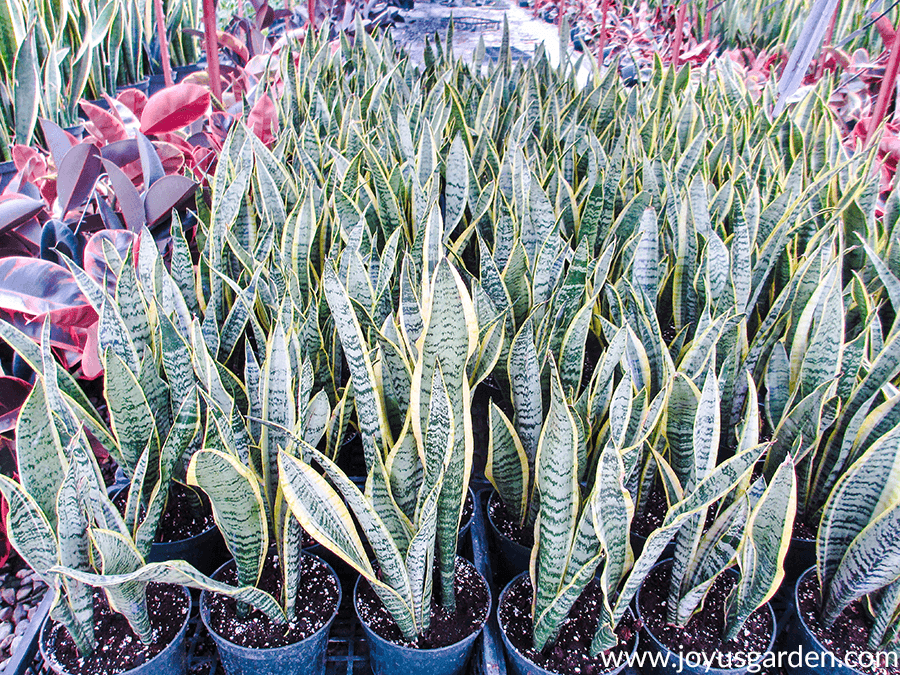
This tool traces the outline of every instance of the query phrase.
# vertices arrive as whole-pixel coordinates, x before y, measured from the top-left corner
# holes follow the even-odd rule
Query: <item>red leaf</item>
[[[143,112],[141,122],[141,131],[145,134],[154,134],[171,132],[182,128],[202,117],[210,106],[210,96],[207,90],[197,85],[181,83],[161,90],[149,99]]]
[[[82,109],[89,119],[85,126],[90,133],[105,144],[125,139],[128,137],[124,126],[121,120],[111,113],[85,101],[81,101],[80,104]]]
[[[0,434],[14,430],[19,411],[32,388],[31,384],[18,378],[10,376],[0,376]]]
[[[250,56],[247,47],[240,40],[230,33],[218,31],[218,38],[220,46],[228,49],[232,51],[245,63],[249,60]]]
[[[35,183],[48,174],[49,170],[46,161],[44,157],[36,148],[22,145],[14,145],[12,151],[13,158],[16,168],[24,182]]]
[[[101,157],[99,150],[93,145],[89,143],[82,143],[69,150],[62,161],[58,171],[57,186],[60,204],[64,213],[85,203],[89,197],[96,181],[102,170]]]
[[[134,88],[130,88],[125,90],[118,94],[117,99],[134,113],[137,118],[140,119],[147,103],[148,99],[146,95],[138,89]]]
[[[268,94],[264,94],[255,103],[248,117],[248,126],[266,146],[270,146],[275,140],[277,136],[279,128],[278,112],[274,103]]]
[[[180,204],[193,194],[197,187],[196,183],[188,178],[181,176],[171,175],[158,180],[147,192],[144,199],[147,226],[151,227],[170,215],[172,209]]]
[[[35,200],[22,196],[23,197],[4,198],[0,198],[0,232],[15,228],[29,220],[43,210],[44,205],[41,201]]]
[[[98,333],[99,321],[88,328],[88,334],[82,359],[82,371],[86,379],[94,379],[103,373],[103,367],[99,357],[99,342]]]
[[[165,142],[154,141],[154,144],[163,166],[166,175],[179,174],[185,162],[185,150],[171,143]]]
[[[34,339],[39,340],[42,323],[46,315],[51,318],[51,345],[81,355],[87,340],[87,329],[98,320],[97,314],[79,288],[72,274],[61,266],[45,260],[21,257],[0,258],[0,316]]]

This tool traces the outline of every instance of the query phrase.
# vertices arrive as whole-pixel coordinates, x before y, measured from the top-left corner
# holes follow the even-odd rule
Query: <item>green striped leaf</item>
[[[269,544],[266,510],[257,477],[234,458],[220,451],[204,449],[194,454],[188,469],[187,484],[201,487],[210,499],[215,520],[230,552],[235,559],[239,584],[255,586],[259,581]]]
[[[488,446],[488,453],[485,470],[485,476],[495,488],[504,504],[517,520],[520,527],[524,527],[529,513],[529,503],[531,487],[531,473],[527,455],[513,425],[502,411],[494,402],[490,401],[489,406],[488,429],[489,433]]]
[[[152,444],[158,449],[159,443],[152,410],[136,377],[127,365],[112,348],[106,348],[103,357],[104,368],[106,375],[104,381],[104,395],[109,407],[110,422],[113,432],[118,440],[118,448],[124,463],[122,467],[129,479],[147,444]]]
[[[329,461],[320,455],[316,458],[329,473],[329,478],[335,480],[344,497],[364,515],[367,524],[360,523],[363,527],[379,561],[384,581],[376,577],[354,526],[353,519],[341,498],[322,476],[302,461],[281,451],[279,458],[281,485],[289,507],[304,529],[320,543],[354,568],[370,583],[406,638],[412,640],[416,638],[417,633],[409,581],[400,555],[377,516],[366,504],[362,493]],[[399,588],[392,585],[394,580],[400,580]]]
[[[541,370],[534,341],[532,323],[530,317],[521,327],[510,348],[507,370],[510,376],[512,400],[515,416],[514,421],[517,433],[532,466],[536,457],[541,428],[544,419],[541,386]]]
[[[540,514],[535,530],[536,563],[532,572],[532,585],[535,590],[534,616],[539,618],[559,591],[559,570],[563,569],[573,540],[580,499],[578,463],[578,427],[565,399],[555,366],[551,366],[551,406],[540,437],[536,462],[536,487],[540,496]]]
[[[778,469],[750,515],[738,552],[737,558],[740,569],[739,581],[727,604],[727,615],[725,640],[734,639],[752,612],[767,602],[776,593],[784,577],[784,562],[792,532],[797,503],[797,491],[792,459],[789,455]]]

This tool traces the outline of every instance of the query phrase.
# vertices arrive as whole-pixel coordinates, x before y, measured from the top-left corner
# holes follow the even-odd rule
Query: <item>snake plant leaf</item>
[[[725,639],[730,640],[736,636],[751,613],[769,600],[778,589],[784,577],[784,562],[791,536],[797,504],[797,488],[792,459],[790,454],[778,468],[767,488],[754,507],[747,523],[745,535],[741,540],[737,556],[740,572],[739,582],[728,601]]]
[[[105,448],[112,448],[117,444],[97,411],[73,376],[64,368],[56,368],[56,375],[59,388],[80,423],[84,424]],[[28,366],[37,373],[43,374],[41,347],[30,337],[6,321],[0,321],[0,338],[10,345]]]
[[[497,491],[503,503],[512,513],[521,528],[525,525],[529,512],[529,502],[531,486],[531,468],[524,448],[513,425],[502,411],[494,402],[490,400],[489,407],[488,428],[489,432],[488,453],[485,470],[485,475]]]
[[[652,301],[657,298],[660,272],[657,216],[653,208],[647,208],[640,218],[638,245],[632,265],[631,272],[632,283],[643,291]]]
[[[411,591],[403,560],[384,527],[359,490],[327,459],[318,454],[317,460],[336,483],[351,507],[356,507],[355,514],[363,514],[366,523],[361,522],[378,560],[383,575],[380,579],[375,575],[353,523],[353,518],[339,495],[312,467],[282,451],[279,455],[281,484],[287,504],[304,529],[319,542],[354,568],[371,584],[404,635],[409,639],[415,639],[416,629]],[[400,581],[395,588],[393,581]]]
[[[832,579],[847,554],[848,547],[858,538],[866,526],[891,507],[894,497],[894,486],[900,471],[898,456],[900,449],[900,430],[896,427],[871,445],[869,449],[845,471],[836,484],[823,510],[819,537],[817,541],[817,559],[820,578],[826,580]]]
[[[38,378],[20,409],[16,427],[16,455],[19,478],[24,490],[32,496],[51,525],[56,525],[56,495],[65,474],[68,463],[64,448],[69,439],[60,437],[54,414],[49,407],[46,397],[43,378]]]
[[[426,496],[419,510],[417,521],[417,530],[409,544],[405,559],[406,568],[408,572],[415,620],[420,631],[427,631],[430,625],[432,592],[433,586],[432,577],[434,565],[435,543],[437,528],[438,502],[443,482],[443,475],[441,475]]]
[[[144,449],[151,443],[158,448],[159,441],[154,421],[154,415],[136,376],[114,350],[108,346],[104,353],[103,358],[106,375],[104,383],[105,397],[108,403],[111,426],[118,441],[118,449],[124,462],[122,467],[129,479]]]
[[[464,141],[461,135],[457,134],[452,141],[446,162],[445,185],[445,197],[444,238],[449,237],[463,218],[469,187],[469,173],[468,168],[469,160]]]
[[[392,318],[388,316],[378,336],[379,344],[379,354],[381,358],[382,366],[381,372],[385,403],[390,421],[392,430],[398,432],[402,429],[408,409],[412,376],[412,369],[405,353],[401,346],[401,342]]]
[[[14,64],[15,81],[13,85],[13,95],[15,103],[15,136],[17,144],[29,146],[32,138],[37,120],[39,103],[41,98],[39,73],[40,67],[37,52],[37,47],[34,23],[29,28],[25,38],[19,45]]]
[[[540,519],[535,528],[536,563],[532,575],[532,586],[535,590],[533,615],[539,618],[559,591],[559,579],[553,571],[563,569],[572,543],[580,502],[580,491],[578,483],[578,430],[573,415],[566,402],[557,371],[554,364],[551,368],[551,406],[540,437],[536,462],[536,485],[540,500]]]
[[[155,539],[159,521],[163,514],[168,497],[170,483],[177,464],[182,461],[185,453],[198,437],[201,429],[200,404],[196,389],[192,389],[182,403],[176,415],[175,420],[159,453],[159,464],[158,479],[151,493],[144,518],[135,534],[135,546],[145,559],[149,558],[150,548]]]
[[[675,373],[666,409],[666,437],[671,453],[671,464],[681,485],[688,487],[688,483],[692,480],[695,464],[693,441],[694,422],[696,418],[701,392],[684,373]]]
[[[169,562],[149,563],[131,572],[123,574],[94,574],[62,567],[53,567],[51,573],[63,575],[94,587],[106,588],[129,584],[159,583],[181,585],[227,596],[257,609],[274,621],[287,624],[287,620],[277,601],[269,594],[253,586],[237,587],[218,582],[200,573],[184,561],[167,561]]]
[[[367,460],[367,466],[371,466],[373,453],[384,453],[386,448],[393,444],[382,395],[381,386],[376,376],[360,326],[346,290],[331,265],[326,265],[323,275],[323,289],[337,329],[353,381],[356,403],[357,414]]]
[[[53,588],[56,584],[50,571],[59,561],[59,552],[55,531],[35,499],[20,485],[11,479],[0,474],[0,492],[6,500],[9,506],[6,524],[8,537],[12,545],[31,569],[38,573],[47,585]]]
[[[594,489],[596,496],[590,500],[588,504],[596,533],[601,547],[606,554],[606,559],[600,578],[605,597],[609,598],[618,587],[624,575],[633,563],[634,559],[630,543],[630,527],[634,514],[634,506],[630,495],[623,482],[625,472],[621,454],[610,446],[606,446],[600,456],[596,481]]]
[[[259,582],[269,545],[269,533],[267,523],[267,513],[257,476],[233,457],[220,451],[204,449],[194,455],[188,468],[187,481],[189,485],[200,487],[210,499],[215,520],[230,552],[235,559],[239,584],[254,586]]]
[[[586,344],[594,307],[596,296],[592,296],[578,311],[569,325],[563,338],[559,361],[560,377],[564,391],[570,400],[575,399],[581,384],[584,366]]]
[[[391,492],[397,504],[409,520],[415,520],[417,500],[424,477],[424,470],[410,429],[411,419],[407,416],[406,423],[389,455],[387,465],[387,471],[390,478]]]
[[[829,627],[851,602],[891,584],[900,579],[898,568],[900,564],[900,506],[895,501],[862,530],[849,546],[834,574],[825,596],[822,620]]]
[[[511,377],[511,390],[513,407],[515,411],[514,421],[517,433],[529,460],[529,465],[533,465],[536,456],[543,418],[543,409],[541,385],[541,370],[533,336],[533,325],[530,317],[524,323],[514,339],[510,349],[507,370]]]
[[[262,468],[263,492],[267,505],[267,513],[273,513],[278,479],[277,460],[279,448],[286,448],[289,442],[289,436],[278,428],[292,430],[296,423],[296,413],[292,380],[291,360],[289,354],[288,340],[283,324],[280,319],[273,328],[266,345],[266,359],[261,365],[261,383],[262,419],[279,426],[262,425],[260,439],[260,448]]]

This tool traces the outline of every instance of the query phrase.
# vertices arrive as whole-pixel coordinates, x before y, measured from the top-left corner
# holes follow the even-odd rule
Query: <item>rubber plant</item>
[[[455,610],[455,578],[458,531],[472,460],[472,440],[467,364],[478,347],[477,322],[471,300],[459,275],[444,257],[425,266],[421,299],[421,333],[414,346],[395,334],[402,357],[412,360],[404,366],[408,389],[404,428],[396,440],[392,439],[379,375],[372,362],[369,348],[346,290],[332,267],[326,267],[323,284],[350,368],[359,423],[369,468],[364,494],[331,461],[310,447],[296,455],[284,451],[278,455],[282,489],[293,513],[314,538],[357,570],[370,584],[396,622],[406,641],[414,642],[429,628],[433,582],[432,565],[439,577],[439,603],[450,612]],[[379,568],[377,574],[363,548],[351,511],[372,548]]]

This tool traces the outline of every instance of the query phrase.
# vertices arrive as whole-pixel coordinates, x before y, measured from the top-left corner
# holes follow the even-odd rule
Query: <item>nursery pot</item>
[[[137,82],[116,87],[116,93],[117,95],[129,89],[136,89],[147,95],[149,94],[150,80],[149,76]]]
[[[147,94],[149,98],[159,91],[165,88],[165,78],[164,74],[157,74],[149,76],[149,84]]]
[[[512,675],[556,675],[556,673],[535,664],[513,645],[508,636],[506,627],[500,617],[500,609],[505,603],[509,593],[515,584],[528,575],[527,571],[519,574],[507,584],[500,596],[498,604],[498,622],[507,657],[507,661]],[[615,675],[623,671],[628,665],[628,661],[633,659],[637,651],[639,638],[635,632],[633,645],[627,658],[623,658],[620,666],[605,671],[604,675]]]
[[[790,652],[784,662],[786,672],[796,675],[817,675],[821,673],[836,675],[862,675],[861,671],[849,666],[822,644],[806,623],[799,608],[798,590],[801,584],[808,576],[816,573],[813,565],[801,574],[795,583],[791,600],[795,611],[789,626],[785,645],[790,645]]]
[[[648,675],[742,675],[750,670],[751,666],[758,666],[762,661],[767,653],[772,652],[777,634],[777,626],[775,612],[769,603],[765,605],[771,620],[772,632],[767,647],[754,663],[749,663],[742,667],[730,669],[724,669],[708,667],[701,662],[684,659],[675,651],[666,646],[651,632],[641,616],[640,601],[640,594],[643,587],[643,583],[635,595],[634,604],[639,622],[644,623],[641,632],[645,649],[648,654],[663,656],[654,663],[652,657],[650,661],[651,665],[643,670]],[[652,569],[671,564],[672,559],[666,559],[656,564]],[[731,570],[726,570],[725,574],[736,574]]]
[[[338,582],[338,597],[334,611],[326,623],[310,636],[298,642],[286,646],[269,648],[254,648],[237,645],[215,631],[210,622],[209,591],[202,591],[200,598],[200,615],[204,625],[215,642],[217,647],[220,660],[227,675],[322,675],[325,671],[325,660],[329,631],[341,605],[341,590]],[[217,578],[224,569],[233,563],[230,561],[217,570],[213,577]],[[337,575],[331,566],[317,558],[327,567],[330,574],[337,580]]]
[[[529,568],[531,548],[517,542],[500,532],[493,518],[491,505],[495,500],[499,500],[499,494],[493,490],[488,500],[487,509],[488,521],[490,525],[499,556],[499,566],[503,579],[510,579],[517,576]]]
[[[72,135],[80,141],[83,137],[85,131],[83,122],[65,128],[64,130]]]
[[[189,538],[168,542],[152,542],[147,562],[164,562],[172,560],[184,560],[201,572],[208,575],[215,571],[231,557],[217,526],[213,524],[206,530]],[[128,485],[123,485],[117,482],[110,490],[110,498],[114,499],[123,490],[127,489]]]
[[[175,83],[177,83],[183,80],[189,75],[203,69],[197,64],[192,64],[188,65],[173,68],[173,79]]]
[[[787,595],[788,589],[795,587],[799,579],[808,568],[816,566],[816,540],[797,537],[791,537],[789,549],[784,562],[785,575],[781,587]]]
[[[181,627],[174,640],[160,652],[142,665],[123,672],[118,675],[183,675],[187,673],[186,634],[190,618],[190,594],[186,588],[180,587],[187,600],[187,609]],[[48,615],[40,631],[39,644],[40,652],[44,662],[51,671],[58,675],[69,675],[69,671],[63,668],[52,656],[47,643],[53,619]],[[101,641],[104,636],[98,636]]]
[[[421,649],[399,645],[376,634],[359,614],[358,599],[360,584],[364,579],[360,576],[357,580],[354,590],[354,607],[359,621],[364,630],[369,647],[371,667],[374,675],[396,675],[400,674],[417,675],[461,675],[465,670],[468,663],[476,640],[483,630],[484,624],[459,642],[445,647],[430,649]],[[489,590],[485,578],[479,574],[478,575],[488,592],[490,604]],[[490,606],[486,615],[490,615]]]

